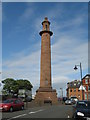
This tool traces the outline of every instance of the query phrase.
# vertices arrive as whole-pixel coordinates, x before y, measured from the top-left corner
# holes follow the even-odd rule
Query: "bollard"
[[[28,108],[28,101],[26,101],[26,108]]]

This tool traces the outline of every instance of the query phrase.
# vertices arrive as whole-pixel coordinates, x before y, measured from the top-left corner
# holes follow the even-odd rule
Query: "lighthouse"
[[[35,100],[37,103],[42,102],[40,103],[45,103],[45,101],[50,101],[53,103],[51,104],[57,103],[57,94],[55,89],[52,89],[52,85],[51,74],[51,37],[53,34],[52,30],[51,32],[50,29],[50,22],[49,22],[47,17],[45,17],[44,21],[42,23],[42,31],[39,32],[41,33],[39,33],[41,37],[41,54],[40,69],[40,86],[38,90],[36,92]]]

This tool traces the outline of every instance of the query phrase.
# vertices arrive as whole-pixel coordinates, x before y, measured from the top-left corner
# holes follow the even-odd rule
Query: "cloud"
[[[12,77],[16,79],[17,79],[21,78],[30,80],[33,85],[38,84],[39,84],[39,73],[40,75],[39,71],[40,73],[39,69],[40,65],[39,67],[40,63],[40,52],[39,50],[35,52],[32,52],[32,54],[27,54],[29,55],[22,54],[22,53],[21,51],[21,55],[17,53],[17,56],[16,53],[14,57],[12,57],[14,58],[7,61],[3,62],[3,79],[9,77],[9,78]],[[28,52],[26,51],[25,51],[26,53]]]
[[[26,21],[31,19],[33,14],[34,14],[34,9],[31,7],[27,6],[27,7],[23,13],[20,17],[19,20],[22,21]]]
[[[72,71],[72,69],[75,64],[80,64],[78,63],[82,62],[83,68],[83,69],[87,69],[88,67],[88,43],[84,43],[80,45],[77,45],[77,43],[75,44],[73,38],[71,39],[67,39],[65,40],[69,42],[64,43],[66,42],[63,40],[62,42],[62,40],[57,42],[57,43],[52,46],[52,58],[53,70],[53,74],[57,74],[55,73],[59,74],[60,73],[62,75],[66,75],[71,74],[75,71]],[[73,43],[71,42],[70,41],[73,41]],[[70,42],[70,44],[68,43]],[[74,47],[75,45],[76,47]],[[54,51],[55,49],[55,53]],[[74,43],[74,46],[73,45]],[[67,67],[64,67],[65,66]]]
[[[80,45],[78,45],[78,47],[72,50],[71,53],[67,53],[66,50],[64,52],[63,48],[65,44],[65,40],[64,42],[63,40],[61,46],[62,47],[59,47],[60,43],[57,43],[60,42],[59,40],[56,44],[55,43],[52,47],[54,51],[55,50],[58,51],[59,55],[56,53],[52,53],[52,81],[55,88],[58,86],[55,86],[59,84],[63,85],[65,84],[70,80],[72,80],[68,77],[67,77],[68,75],[73,74],[75,73],[73,69],[73,68],[75,64],[79,64],[79,62],[82,62],[83,64],[83,69],[86,69],[87,67],[87,50],[87,43]],[[35,86],[38,86],[39,88],[40,80],[40,51],[35,51],[37,52],[32,52],[32,54],[25,56],[23,56],[19,58],[15,56],[18,59],[15,59],[9,60],[3,63],[3,68],[5,67],[5,69],[3,69],[3,74],[3,78],[12,77],[17,79],[22,78],[29,79],[33,85],[34,87],[34,92],[35,90]],[[69,47],[67,51],[71,50]],[[61,53],[59,52],[60,50],[61,52]],[[84,47],[84,51],[83,49]]]
[[[53,85],[52,83],[53,89],[56,89],[57,91],[57,95],[59,98],[62,94],[62,90],[61,92],[60,88],[64,89],[63,90],[63,96],[66,96],[66,93],[67,83],[71,81],[69,77],[63,76],[60,75],[59,77],[59,73],[56,77],[52,77],[52,81]]]
[[[28,67],[30,63],[31,65],[32,63],[32,67],[34,63],[34,65],[37,64],[37,61],[35,61],[36,57],[38,57],[40,52],[39,51],[37,52],[33,52],[33,54],[25,56],[24,55],[21,59],[20,57],[18,61],[18,59],[16,60],[12,60],[12,63],[11,61],[7,61],[4,65],[10,68],[11,67],[19,67],[17,66],[22,67]]]

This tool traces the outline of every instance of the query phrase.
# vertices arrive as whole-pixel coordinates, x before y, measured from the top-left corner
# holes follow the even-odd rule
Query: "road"
[[[3,112],[2,115],[3,119],[6,118],[8,119],[6,120],[12,120],[18,118],[71,118],[72,116],[72,106],[70,105],[51,105],[53,106],[50,105],[48,106],[39,107],[29,108],[22,111],[21,110],[19,111],[15,111],[11,113],[9,112]]]

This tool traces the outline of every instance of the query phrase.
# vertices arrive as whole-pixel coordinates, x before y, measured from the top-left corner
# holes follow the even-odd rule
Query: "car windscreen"
[[[79,108],[87,108],[88,107],[87,103],[83,102],[77,102],[77,103],[76,107]]]
[[[67,99],[67,101],[70,101],[70,99]]]
[[[13,100],[6,100],[4,101],[2,102],[4,103],[13,103]]]

